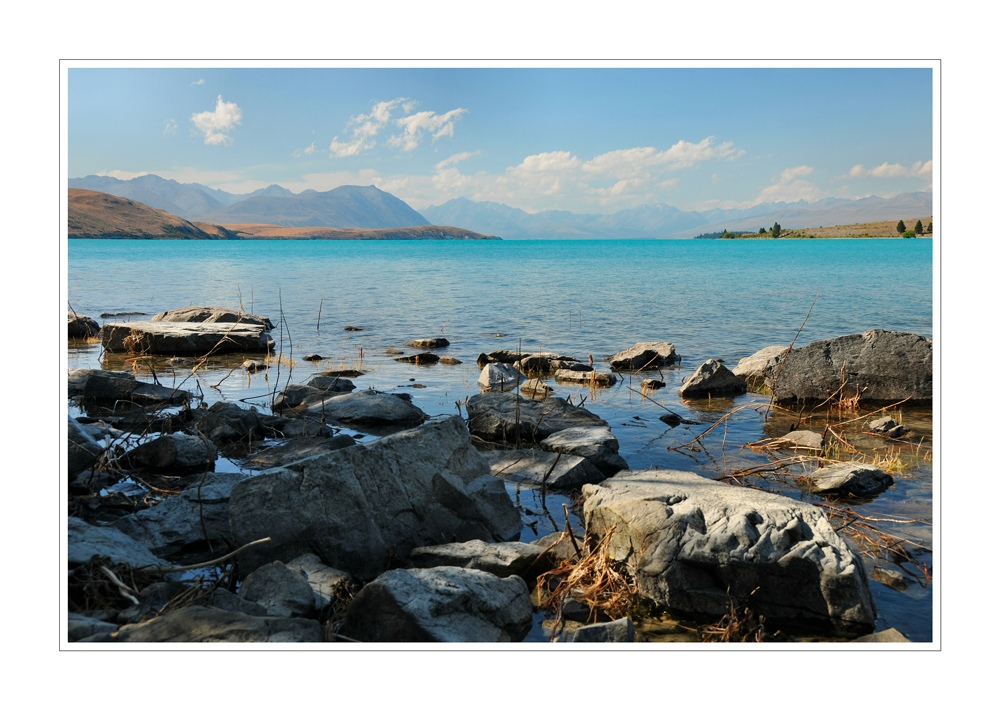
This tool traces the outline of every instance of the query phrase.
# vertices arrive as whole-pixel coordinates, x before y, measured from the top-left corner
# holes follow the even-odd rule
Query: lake
[[[356,386],[411,393],[414,403],[430,415],[458,413],[457,403],[479,392],[476,355],[493,350],[554,351],[593,361],[606,372],[606,358],[639,342],[665,340],[675,344],[682,366],[663,370],[666,386],[645,400],[629,378],[593,397],[586,387],[550,383],[560,396],[572,395],[609,422],[621,443],[621,453],[633,469],[658,467],[691,470],[711,478],[767,460],[760,454],[740,446],[767,437],[782,426],[782,413],[764,419],[764,408],[743,410],[727,420],[724,447],[721,428],[705,439],[705,450],[671,449],[693,439],[735,406],[769,400],[758,394],[703,403],[683,403],[676,389],[707,358],[721,358],[729,367],[765,346],[790,344],[815,299],[815,305],[796,345],[877,328],[933,336],[933,240],[871,240],[451,241],[199,241],[69,240],[69,300],[75,310],[101,321],[101,313],[156,313],[190,304],[240,308],[285,323],[271,334],[293,366],[281,365],[280,381],[302,382],[320,370],[358,365],[365,373]],[[872,501],[853,506],[868,517],[930,520],[932,512],[932,420],[930,410],[906,410],[903,423],[924,437],[919,449],[893,447],[905,462],[895,485]],[[878,630],[895,627],[915,641],[932,640],[932,585],[906,567],[906,589],[871,582],[879,615]],[[274,367],[267,375],[231,374],[232,361],[223,359],[196,378],[208,404],[221,399],[263,405],[279,374]],[[407,340],[444,335],[452,344],[442,353],[462,360],[461,366],[420,366],[396,362],[385,350],[402,347]],[[931,548],[931,525],[889,524],[880,528]],[[69,367],[99,367],[100,347],[94,344],[70,347]],[[823,502],[789,481],[756,479],[753,484],[804,500]],[[658,420],[663,405],[696,423],[670,429]],[[528,541],[553,530],[542,518],[520,538]],[[327,359],[316,363],[303,362],[301,356],[315,351]],[[158,373],[164,385],[189,373]],[[918,559],[933,568],[933,555],[926,551]],[[219,462],[220,470],[240,470],[235,463]],[[545,640],[536,628],[529,639]]]

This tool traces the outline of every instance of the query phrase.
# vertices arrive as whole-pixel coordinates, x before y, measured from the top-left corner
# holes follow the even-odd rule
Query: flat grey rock
[[[259,449],[244,462],[243,466],[255,470],[262,470],[285,465],[289,463],[320,454],[329,452],[356,445],[356,441],[350,435],[341,434],[333,437],[320,437],[314,436],[294,439],[264,448]]]
[[[78,642],[92,636],[102,633],[114,633],[117,629],[117,625],[109,622],[96,619],[95,618],[76,613],[70,613],[68,619],[68,626],[67,633],[69,642]]]
[[[427,568],[447,566],[481,570],[502,577],[530,575],[535,578],[539,572],[545,571],[537,567],[538,558],[544,549],[533,544],[517,542],[487,542],[480,540],[417,548],[411,552],[411,563],[418,568]]]
[[[617,376],[611,373],[565,369],[561,368],[554,370],[554,377],[555,381],[563,384],[572,384],[588,386],[605,387],[609,387],[614,386],[617,382]]]
[[[438,348],[450,346],[450,342],[446,338],[440,337],[435,337],[433,338],[417,339],[404,343],[405,346],[416,348]]]
[[[214,463],[218,457],[218,450],[207,437],[178,433],[162,435],[152,440],[139,445],[130,451],[126,457],[131,467],[154,470],[158,472],[173,472],[183,474],[188,474],[194,471],[202,472],[214,468]]]
[[[841,373],[846,373],[846,384],[842,392],[848,397],[860,396],[860,401],[866,403],[894,403],[908,398],[906,405],[930,403],[933,395],[933,347],[931,339],[910,333],[871,330],[864,333],[815,342],[790,352],[780,375],[773,387],[775,398],[779,403],[802,402],[823,402],[842,387]]]
[[[115,406],[122,402],[143,406],[150,406],[162,404],[181,404],[190,398],[190,394],[186,391],[138,381],[132,373],[110,372],[95,370],[75,370],[70,373],[70,397],[75,391],[87,403]]]
[[[811,490],[815,493],[864,497],[878,494],[893,485],[894,481],[892,476],[873,465],[853,462],[843,462],[825,466],[810,473],[808,477],[812,483]]]
[[[602,535],[611,530],[609,555],[626,563],[635,577],[640,594],[677,611],[721,617],[727,611],[730,599],[751,599],[755,609],[777,625],[855,636],[874,629],[875,609],[864,566],[819,508],[787,497],[709,480],[690,472],[660,470],[624,471],[600,484],[583,486],[584,518],[589,535]]]
[[[543,450],[583,457],[589,461],[606,476],[611,476],[619,471],[629,469],[628,463],[619,454],[619,442],[608,426],[596,426],[594,427],[573,427],[560,431],[541,441],[539,445]]]
[[[469,420],[468,425],[471,432],[484,440],[505,443],[516,443],[518,439],[525,444],[538,442],[564,429],[581,426],[607,426],[607,422],[585,408],[571,405],[564,398],[551,396],[543,400],[527,400],[513,393],[485,392],[469,398],[466,408]]]
[[[527,633],[532,623],[532,606],[527,585],[520,577],[501,578],[483,571],[453,567],[437,567],[429,569],[397,569],[385,573],[362,589],[348,608],[342,631],[344,635],[360,641],[381,642],[482,642],[490,643],[520,641]]]
[[[115,563],[127,563],[134,567],[170,567],[169,563],[153,554],[149,549],[124,533],[114,528],[93,526],[76,517],[69,517],[68,522],[68,563],[71,568],[80,565],[88,563],[94,555],[108,557]]]
[[[318,420],[333,420],[353,429],[373,433],[380,433],[385,430],[416,427],[427,419],[427,415],[409,401],[396,395],[368,390],[362,390],[341,395],[307,407],[302,416]]]
[[[596,483],[606,478],[593,464],[581,457],[565,454],[561,455],[551,452],[531,449],[502,450],[483,451],[483,455],[489,463],[491,474],[508,481],[525,484],[535,487],[541,487],[544,479],[546,487],[553,490],[578,488],[585,483]],[[546,480],[545,475],[551,470]]]
[[[876,420],[868,422],[867,426],[870,431],[878,433],[886,433],[899,425],[891,416],[885,416]]]
[[[427,423],[420,428],[295,462],[240,482],[233,489],[230,504],[230,521],[237,546],[269,536],[273,541],[249,548],[238,558],[243,575],[276,559],[286,562],[307,553],[315,553],[323,563],[365,581],[378,575],[391,558],[405,559],[414,547],[475,539],[502,541],[518,538],[522,521],[502,482],[489,475],[489,465],[475,448],[461,418],[449,417]]]
[[[537,379],[530,379],[523,384],[520,391],[527,396],[532,397],[546,397],[554,391],[552,387]]]
[[[912,643],[900,632],[896,628],[892,628],[872,634],[862,636],[852,640],[856,643]]]
[[[718,359],[713,359],[705,362],[690,376],[680,388],[679,393],[681,397],[691,399],[712,396],[731,396],[745,394],[747,390],[746,382],[735,375]]]
[[[680,361],[673,344],[663,341],[638,343],[632,347],[618,353],[611,358],[611,368],[615,370],[654,370],[660,366],[670,366]]]
[[[83,394],[86,384],[90,377],[94,376],[103,377],[115,377],[134,381],[135,377],[133,373],[127,372],[81,368],[69,370],[67,379],[68,385],[68,397],[74,397]]]
[[[182,322],[142,322],[138,321],[125,324],[107,324],[101,329],[102,345],[109,353],[143,353],[153,355],[195,355],[269,352],[274,346],[274,341],[268,336],[266,327],[261,325],[245,324]]]
[[[238,594],[241,599],[255,603],[263,607],[269,616],[292,617],[304,617],[312,615],[316,609],[314,593],[305,576],[280,562],[276,561],[258,568],[248,575],[241,585]]]
[[[184,643],[195,642],[241,642],[248,643],[271,642],[308,642],[317,643],[323,641],[323,631],[318,621],[308,619],[252,616],[246,614],[202,606],[188,606],[180,608],[141,624],[122,626],[117,633],[119,642],[149,643],[154,642]]]
[[[805,430],[796,430],[776,439],[773,445],[777,448],[817,450],[822,450],[824,441],[822,433]]]
[[[570,640],[575,643],[617,643],[634,642],[636,630],[632,621],[627,617],[606,623],[593,624],[579,628],[573,633]]]
[[[159,313],[151,317],[151,322],[219,323],[228,324],[240,323],[263,326],[268,330],[275,328],[268,318],[234,310],[217,307],[201,306],[188,306],[181,308]]]

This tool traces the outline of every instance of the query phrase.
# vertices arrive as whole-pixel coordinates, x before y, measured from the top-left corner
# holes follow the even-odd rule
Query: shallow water
[[[789,423],[778,416],[765,426],[762,410],[741,410],[706,438],[704,452],[669,448],[690,441],[734,407],[768,400],[759,394],[705,403],[682,403],[676,392],[681,383],[705,358],[722,358],[728,366],[766,346],[789,344],[816,298],[816,303],[797,344],[878,328],[932,335],[932,240],[898,240],[542,242],[177,242],[106,240],[69,242],[69,298],[74,309],[101,321],[101,313],[136,311],[150,314],[187,305],[242,306],[277,322],[283,312],[287,336],[272,333],[287,363],[252,377],[234,369],[244,358],[221,358],[183,386],[203,393],[208,404],[221,399],[263,405],[276,381],[300,382],[325,369],[356,367],[365,371],[356,386],[411,393],[414,403],[430,415],[455,414],[466,397],[478,393],[476,355],[499,348],[561,352],[585,360],[592,355],[600,370],[607,370],[605,358],[640,341],[667,340],[675,344],[683,365],[661,371],[667,385],[645,400],[630,379],[593,395],[588,388],[549,382],[559,396],[571,395],[608,421],[621,443],[621,452],[633,469],[652,467],[692,470],[711,477],[764,462],[767,457],[739,446],[768,436]],[[903,422],[925,437],[920,449],[895,446],[910,465],[893,487],[875,499],[852,507],[871,518],[931,519],[931,413],[906,410]],[[878,630],[895,626],[914,641],[931,641],[932,587],[914,580],[904,592],[871,582],[879,612]],[[461,365],[420,366],[395,362],[387,348],[415,352],[404,341],[442,335],[452,344],[439,352],[463,360]],[[553,524],[533,500],[521,504],[531,509],[523,541],[551,533]],[[882,525],[882,529],[930,547],[931,525]],[[100,367],[98,345],[71,346],[69,367]],[[822,502],[793,483],[754,478],[751,483],[804,500]],[[181,383],[191,370],[171,370],[158,358],[153,361],[162,384]],[[659,420],[663,405],[697,423],[670,429]],[[857,431],[850,440],[858,448],[887,444]],[[566,497],[549,496],[549,506],[558,524]],[[315,351],[328,359],[315,363],[302,362],[301,356]],[[123,368],[123,359],[109,358],[108,367]],[[220,470],[239,470],[235,463],[220,462]],[[536,628],[528,639],[545,640]],[[931,553],[919,558],[933,568]]]

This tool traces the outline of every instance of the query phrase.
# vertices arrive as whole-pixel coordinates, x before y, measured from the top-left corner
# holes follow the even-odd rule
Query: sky
[[[458,197],[502,203],[532,212],[551,209],[603,213],[664,202],[684,210],[745,207],[764,202],[883,196],[932,189],[932,70],[924,68],[789,69],[591,68],[315,68],[70,68],[68,74],[68,176],[108,175],[124,179],[147,173],[242,194],[276,183],[293,191],[332,189],[341,185],[376,185],[420,209]]]

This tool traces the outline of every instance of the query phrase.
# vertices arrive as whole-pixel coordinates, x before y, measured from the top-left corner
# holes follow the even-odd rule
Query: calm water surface
[[[281,367],[281,383],[304,381],[320,370],[359,365],[366,373],[356,385],[411,393],[414,403],[430,415],[457,413],[456,403],[478,392],[476,355],[498,349],[547,350],[593,360],[606,371],[605,358],[640,341],[670,340],[683,358],[682,366],[662,371],[666,384],[649,403],[634,391],[640,386],[628,380],[591,398],[587,388],[550,382],[558,394],[580,400],[610,423],[632,468],[660,467],[693,470],[710,477],[766,460],[739,445],[787,431],[788,423],[749,408],[730,418],[726,429],[706,438],[706,451],[673,451],[668,448],[691,440],[735,406],[768,399],[757,394],[700,404],[681,402],[676,390],[693,369],[708,358],[722,358],[729,367],[763,347],[790,343],[815,298],[817,302],[797,344],[879,328],[932,336],[932,240],[895,240],[702,241],[584,241],[410,242],[306,241],[186,242],[106,240],[69,241],[69,297],[74,309],[100,320],[101,313],[136,311],[150,314],[188,305],[239,306],[277,321],[283,312],[288,336],[271,333],[295,368]],[[930,412],[906,412],[905,424],[926,437],[918,454],[902,450],[910,465],[891,490],[854,509],[868,516],[931,519]],[[872,581],[881,628],[897,627],[913,640],[931,641],[932,586],[913,579],[903,592]],[[209,404],[220,399],[263,405],[277,375],[229,374],[233,363],[224,359],[196,379]],[[452,344],[444,352],[463,361],[459,366],[417,366],[395,362],[386,351],[417,337],[446,336]],[[69,367],[100,367],[98,346],[71,347]],[[931,525],[885,526],[887,530],[930,547]],[[754,480],[754,484],[811,502],[821,501],[791,484]],[[657,419],[664,412],[658,403],[698,423],[670,429]],[[522,533],[522,541],[544,536],[553,528],[544,516]],[[859,432],[851,441],[860,448],[883,444]],[[186,377],[190,371],[160,372],[163,384]],[[300,359],[313,351],[328,359],[314,364]],[[538,624],[530,639],[544,640]],[[931,553],[920,558],[932,566]]]

